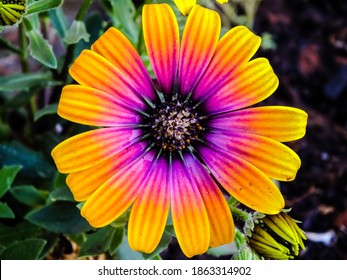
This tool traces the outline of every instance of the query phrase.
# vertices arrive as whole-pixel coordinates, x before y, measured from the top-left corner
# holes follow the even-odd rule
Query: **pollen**
[[[204,129],[203,125],[201,123],[199,115],[190,105],[185,102],[181,102],[174,98],[172,101],[163,103],[158,106],[153,113],[150,122],[150,130],[152,141],[156,146],[164,150],[173,151],[177,150],[180,151],[184,150],[190,145],[193,140],[199,140]]]

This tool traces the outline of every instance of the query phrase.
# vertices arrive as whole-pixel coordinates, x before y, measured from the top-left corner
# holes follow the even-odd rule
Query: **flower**
[[[174,0],[174,2],[178,8],[181,13],[185,16],[188,15],[191,10],[196,4],[196,0]],[[223,4],[227,3],[229,1],[227,0],[216,0],[218,3]]]
[[[306,237],[303,231],[298,227],[297,222],[290,217],[287,213],[282,212],[276,215],[268,215],[264,218],[260,220],[254,228],[250,238],[249,238],[248,242],[255,252],[264,257],[272,259],[292,259],[299,254],[300,249],[304,251],[305,247],[303,241]]]
[[[0,26],[8,25],[12,25],[19,22],[21,20],[26,8],[26,1],[24,0],[0,0]]]
[[[300,109],[278,106],[246,108],[270,96],[278,86],[278,80],[266,58],[259,58],[249,61],[259,47],[261,39],[246,28],[241,26],[232,29],[219,40],[221,23],[217,12],[195,5],[188,17],[181,39],[176,18],[170,6],[162,3],[143,6],[143,31],[146,48],[157,82],[155,86],[139,55],[126,37],[115,28],[110,28],[92,45],[91,50],[83,50],[70,69],[70,73],[79,85],[67,85],[63,89],[57,113],[67,120],[100,128],[82,133],[64,141],[53,149],[52,156],[60,172],[68,174],[67,183],[77,201],[86,201],[80,212],[93,227],[102,227],[112,222],[132,205],[128,226],[128,239],[132,249],[149,253],[155,249],[161,238],[170,210],[176,236],[184,254],[189,257],[206,252],[208,248],[231,242],[234,235],[233,219],[219,185],[245,205],[257,211],[268,214],[277,214],[284,206],[284,200],[279,190],[270,178],[288,181],[293,179],[300,165],[300,160],[297,154],[279,141],[291,141],[302,137],[305,133],[307,114]]]

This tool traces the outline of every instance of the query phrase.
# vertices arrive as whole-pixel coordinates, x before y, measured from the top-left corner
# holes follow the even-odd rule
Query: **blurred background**
[[[306,248],[296,259],[347,259],[347,1],[343,0],[326,1],[322,0],[259,0],[231,1],[222,7],[213,1],[204,0],[199,2],[216,10],[222,15],[223,26],[227,29],[238,24],[244,24],[263,37],[262,47],[256,55],[268,58],[280,80],[279,89],[262,104],[295,106],[304,110],[309,114],[307,133],[304,138],[289,144],[301,157],[302,165],[295,180],[288,183],[281,183],[281,190],[285,197],[287,208],[292,208],[291,216],[302,222],[301,227],[307,234]],[[50,155],[50,149],[61,140],[57,135],[60,127],[55,125],[59,121],[53,110],[41,112],[36,121],[32,121],[33,115],[25,109],[30,105],[30,93],[16,95],[7,88],[5,77],[22,73],[23,68],[19,56],[0,45],[0,87],[0,113],[1,117],[0,136],[0,165],[17,164],[24,166],[19,172],[15,182],[18,186],[39,184],[43,187],[28,194],[35,200],[29,203],[20,189],[5,194],[0,200],[9,205],[16,218],[2,217],[0,231],[0,250],[6,244],[13,244],[29,235],[46,241],[37,258],[66,259],[78,257],[77,246],[81,240],[80,233],[89,229],[78,217],[66,225],[66,229],[77,224],[81,227],[74,231],[62,231],[31,212],[38,209],[50,199],[51,207],[49,211],[65,210],[74,217],[79,215],[71,206],[71,195],[64,193],[64,178],[57,174]],[[88,12],[87,30],[91,33],[91,39],[88,43],[80,42],[75,51],[76,56],[81,49],[89,46],[100,34],[94,32],[93,26],[99,26],[101,21],[107,19],[108,15],[98,1],[94,1]],[[66,50],[46,23],[43,27],[45,36],[52,46],[57,57],[63,56]],[[161,254],[162,259],[185,259],[174,238]],[[62,7],[69,23],[74,19],[82,1],[64,0]],[[11,27],[0,34],[1,38],[14,44],[18,44],[18,33],[16,27]],[[31,59],[28,64],[32,72],[41,71],[41,65]],[[146,1],[134,1],[133,6],[138,10]],[[43,95],[36,106],[42,106],[46,102],[47,95]],[[46,230],[42,231],[22,221],[28,221]],[[218,258],[208,255],[194,257],[200,259]],[[54,188],[49,189],[53,179]],[[227,255],[219,258],[229,259]],[[250,2],[244,6],[242,2]],[[63,217],[57,217],[64,221]]]

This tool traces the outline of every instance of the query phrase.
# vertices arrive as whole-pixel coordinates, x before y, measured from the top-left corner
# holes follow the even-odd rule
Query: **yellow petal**
[[[175,3],[178,8],[183,15],[186,16],[196,4],[196,0],[174,0]]]
[[[90,196],[82,208],[81,213],[93,227],[102,227],[109,224],[125,212],[131,205],[145,186],[145,182],[150,170],[154,156],[155,155],[149,152],[146,156],[140,157],[138,161],[127,168],[121,170],[117,173]]]

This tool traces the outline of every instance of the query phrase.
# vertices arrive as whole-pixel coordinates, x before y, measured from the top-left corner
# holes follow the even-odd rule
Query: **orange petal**
[[[146,182],[143,190],[138,197],[132,207],[128,227],[128,237],[130,246],[133,250],[140,251],[147,253],[151,253],[158,246],[165,228],[166,223],[169,211],[170,199],[170,195],[168,181],[168,174],[169,168],[165,160],[161,160],[153,165],[153,170],[150,176]]]
[[[94,88],[113,95],[121,102],[139,109],[144,109],[145,105],[142,95],[126,77],[124,77],[123,73],[106,59],[95,52],[88,50],[83,50],[77,58],[69,70],[70,74],[79,84]]]
[[[207,251],[210,241],[210,229],[208,215],[203,200],[195,183],[187,176],[184,165],[177,159],[172,162],[171,181],[170,179],[171,191],[171,209],[174,228],[178,242],[183,252],[187,257],[191,257],[195,255],[201,254]]]
[[[119,70],[118,74],[122,76],[122,79],[127,80],[131,86],[133,88],[139,93],[147,97],[147,99],[154,100],[156,96],[154,86],[148,72],[135,48],[134,48],[130,42],[120,31],[115,28],[111,27],[91,46],[91,49],[105,58],[115,66]]]
[[[93,227],[102,227],[109,224],[125,212],[131,205],[137,197],[145,185],[144,183],[148,175],[152,165],[154,154],[150,153],[142,157],[140,157],[138,161],[134,163],[129,167],[121,170],[117,173],[91,195],[82,208],[81,213]]]
[[[219,15],[214,11],[202,7],[198,5],[196,5],[189,14],[182,37],[180,60],[178,76],[179,88],[182,95],[186,95],[189,94],[198,81],[208,65],[215,51],[219,37],[221,25],[221,21]]]
[[[111,157],[132,144],[135,138],[139,136],[140,132],[130,128],[103,128],[82,133],[72,137],[58,144],[52,151],[52,156],[58,169],[62,173],[71,173],[80,171],[94,166]]]
[[[76,201],[84,201],[88,199],[92,194],[96,190],[120,170],[130,164],[136,159],[143,154],[146,148],[146,144],[142,142],[136,143],[125,149],[113,156],[92,167],[78,172],[72,173],[67,176],[66,182],[70,189],[73,194]]]
[[[253,134],[248,134],[232,132],[231,133],[215,134],[210,134],[205,137],[210,141],[210,143],[230,154],[233,154],[257,167],[259,169],[270,178],[282,181],[290,181],[294,179],[299,168],[300,168],[301,162],[299,156],[292,150],[283,144],[279,142],[266,137]]]
[[[186,161],[186,168],[188,176],[192,179],[198,188],[206,209],[208,216],[210,227],[210,246],[215,247],[229,243],[234,239],[234,225],[232,215],[225,199],[221,191],[212,178],[198,160],[194,159],[189,155],[185,157]]]
[[[226,33],[219,41],[213,57],[209,65],[200,80],[193,92],[193,97],[197,100],[201,99],[202,100],[206,99],[209,95],[213,94],[218,90],[223,87],[226,82],[231,79],[236,72],[250,60],[260,46],[261,38],[257,36],[244,26],[237,26]]]
[[[266,106],[262,107],[250,108],[219,115],[209,122],[209,125],[214,128],[224,131],[233,131],[254,134],[262,135],[281,142],[292,141],[302,138],[306,134],[307,117],[308,119],[307,113],[302,110],[293,107],[277,106]]]
[[[166,4],[154,4],[152,5],[145,5],[143,8],[143,18],[142,18],[144,38],[149,58],[160,87],[163,92],[167,94],[172,94],[177,72],[179,52],[179,32],[176,18],[170,6]]]
[[[253,165],[246,161],[232,154],[226,153],[217,149],[211,149],[203,146],[200,150],[202,156],[206,164],[212,172],[215,177],[226,190],[239,201],[254,210],[266,214],[277,214],[284,206],[284,200],[281,193],[276,185],[262,172]]]
[[[219,113],[247,107],[259,102],[265,99],[273,93],[278,88],[279,81],[267,59],[263,58],[257,58],[249,62],[232,77],[223,87],[212,94],[208,100],[209,113]]]
[[[87,125],[96,126],[118,126],[128,124],[135,124],[140,121],[140,117],[138,113],[133,111],[133,109],[119,102],[116,97],[107,93],[89,87],[77,85],[69,85],[64,87],[62,93],[58,109],[58,114],[62,117],[71,121]]]

